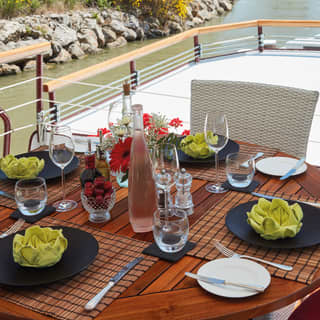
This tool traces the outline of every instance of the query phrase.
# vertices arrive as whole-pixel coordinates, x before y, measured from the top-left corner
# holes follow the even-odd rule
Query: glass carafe
[[[149,151],[144,137],[143,120],[143,114],[142,105],[132,105],[133,117],[133,138],[131,148],[130,156],[128,196],[129,206],[129,219],[133,229],[136,232],[147,232],[152,230],[153,219],[153,215],[157,207],[157,199],[155,183],[153,176],[151,159],[150,158]]]

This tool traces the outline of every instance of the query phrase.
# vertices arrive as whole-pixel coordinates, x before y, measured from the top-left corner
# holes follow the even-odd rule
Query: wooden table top
[[[96,319],[133,319],[190,319],[194,320],[207,319],[249,319],[273,311],[289,304],[313,291],[320,286],[320,269],[316,274],[313,281],[310,285],[273,277],[269,288],[262,294],[247,298],[235,299],[227,299],[210,294],[202,289],[195,280],[185,277],[185,271],[195,272],[207,261],[193,257],[186,256],[176,263],[159,260],[147,271],[116,300],[99,314]],[[80,199],[80,189],[68,197],[80,202],[78,208],[66,213],[57,213],[53,216],[58,219],[67,220],[82,225],[86,224],[115,234],[122,235],[145,241],[153,241],[152,232],[140,234],[134,233],[129,223],[128,212],[127,189],[121,188],[117,193],[117,202],[111,213],[112,219],[102,226],[88,222],[88,213],[83,209]],[[263,185],[259,191],[278,191],[290,194],[305,195],[320,198],[320,169],[309,165],[307,170],[304,174],[281,181],[276,178],[257,173],[255,177]],[[188,217],[191,225],[201,217],[212,205],[220,200],[223,196],[208,193],[205,189],[206,181],[194,179],[192,187],[193,200],[195,205],[194,214]],[[0,318],[4,320],[17,319],[53,319],[4,300],[0,299]],[[0,226],[3,230],[14,222],[9,217],[12,210],[0,206]],[[277,153],[281,156],[285,154]]]

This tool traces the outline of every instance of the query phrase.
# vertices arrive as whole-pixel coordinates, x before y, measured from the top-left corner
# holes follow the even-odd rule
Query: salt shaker
[[[190,191],[192,183],[192,178],[191,174],[187,173],[185,169],[183,167],[180,172],[176,173],[175,177],[177,193],[175,199],[175,205],[177,208],[185,210],[188,215],[191,215],[193,212],[193,207],[194,207],[192,199],[192,195]]]

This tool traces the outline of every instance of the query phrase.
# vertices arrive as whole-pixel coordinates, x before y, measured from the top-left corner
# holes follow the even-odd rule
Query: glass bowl
[[[114,189],[113,188],[113,192],[110,195],[110,197],[104,199],[102,203],[97,203],[95,197],[87,197],[84,193],[84,191],[81,192],[81,198],[82,204],[85,209],[89,214],[89,221],[90,221],[94,223],[102,223],[107,221],[111,219],[110,212],[109,212],[113,207],[115,203],[116,197],[116,193]]]

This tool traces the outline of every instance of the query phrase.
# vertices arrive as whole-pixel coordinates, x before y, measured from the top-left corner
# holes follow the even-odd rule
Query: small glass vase
[[[121,172],[117,172],[116,175],[116,180],[119,186],[124,188],[128,188],[128,177],[126,180],[122,181],[122,179],[125,174],[126,173]]]
[[[110,196],[110,198],[106,199],[101,203],[97,203],[94,197],[87,197],[82,190],[81,194],[81,198],[84,209],[89,213],[89,221],[93,222],[94,223],[101,223],[109,221],[111,219],[110,212],[109,212],[113,207],[115,203],[116,197],[116,193],[114,189],[112,193]]]

